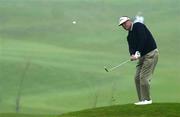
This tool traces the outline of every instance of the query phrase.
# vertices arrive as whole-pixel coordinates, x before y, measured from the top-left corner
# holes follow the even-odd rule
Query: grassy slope
[[[176,23],[179,21],[179,0],[153,0],[146,2],[141,2],[138,0],[131,2],[119,2],[119,0],[101,0],[97,1],[69,0],[52,1],[46,0],[32,0],[26,1],[18,0],[14,1],[10,0],[0,1],[0,11],[1,15],[0,24],[0,55],[0,93],[0,112],[15,112],[15,102],[20,79],[22,78],[22,74],[25,73],[25,79],[23,83],[22,97],[21,99],[20,112],[25,113],[61,113],[100,106],[106,106],[116,104],[122,104],[136,101],[133,81],[134,67],[135,63],[126,65],[121,69],[109,74],[105,73],[103,66],[109,63],[115,65],[128,58],[126,40],[125,41],[126,34],[123,30],[119,30],[116,24],[119,15],[128,15],[133,16],[137,11],[142,10],[144,12],[146,23],[152,31],[157,40],[161,54],[160,59],[153,83],[152,92],[153,99],[159,102],[179,102],[180,93],[176,92],[179,87],[179,71],[180,63],[176,61],[180,59],[179,51],[180,24]],[[77,20],[77,24],[72,26],[72,20]],[[29,62],[31,64],[26,71],[25,68]],[[169,21],[169,17],[173,17],[173,22]],[[136,6],[143,7],[140,9]],[[129,8],[128,12],[125,8]]]
[[[154,103],[154,104],[146,106],[137,106],[130,104],[105,107],[91,109],[75,112],[70,113],[61,115],[41,115],[15,114],[0,114],[1,117],[178,117],[180,116],[180,112],[179,107],[180,109],[180,104],[178,103]]]
[[[179,107],[180,109],[180,104],[174,103],[156,103],[151,105],[145,106],[137,106],[130,104],[119,106],[104,107],[95,109],[86,110],[72,113],[68,114],[64,114],[64,115],[58,117],[178,117],[180,116],[180,112]]]

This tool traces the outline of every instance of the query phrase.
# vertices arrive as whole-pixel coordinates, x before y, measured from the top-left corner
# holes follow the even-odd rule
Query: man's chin
[[[129,29],[124,29],[127,31],[129,31]]]

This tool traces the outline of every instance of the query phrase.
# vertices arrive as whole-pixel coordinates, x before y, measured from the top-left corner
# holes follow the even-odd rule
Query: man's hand
[[[138,57],[134,55],[131,55],[130,58],[131,61],[134,61],[138,59]]]

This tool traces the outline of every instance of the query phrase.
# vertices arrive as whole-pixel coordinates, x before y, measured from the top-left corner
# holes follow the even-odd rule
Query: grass
[[[95,109],[91,109],[77,112],[66,114],[58,117],[179,117],[180,115],[180,111],[178,109],[180,106],[180,104],[176,103],[154,103],[154,104],[146,106],[137,106],[130,104],[119,106],[120,105],[115,106],[105,107]]]
[[[96,108],[92,109],[89,109],[81,111],[73,112],[61,115],[43,115],[19,114],[0,114],[1,117],[178,117],[180,116],[180,112],[178,108],[180,108],[180,104],[178,103],[153,103],[155,104],[144,106],[136,106],[132,104],[120,105],[111,106],[105,107]]]
[[[62,115],[58,117],[179,117],[180,115],[180,111],[176,108],[179,108],[180,106],[180,104],[176,103],[154,103],[154,104],[146,106],[137,106],[130,104],[119,106],[102,107],[103,108],[92,109],[76,112]]]
[[[8,113],[1,113],[0,116],[3,117],[58,117],[55,115],[41,115],[37,114],[39,115],[35,114],[34,115],[32,114],[22,114]]]
[[[124,30],[117,27],[117,21],[120,15],[125,15],[134,16],[138,11],[142,11],[145,18],[145,22],[152,32],[157,42],[160,53],[160,58],[152,82],[152,99],[159,103],[163,102],[176,103],[180,102],[178,90],[179,88],[179,79],[180,75],[179,70],[180,64],[178,61],[180,58],[179,51],[180,24],[178,24],[179,20],[179,0],[160,0],[142,1],[136,0],[132,1],[118,0],[54,0],[1,0],[0,3],[0,57],[0,113],[15,113],[17,105],[16,101],[18,94],[19,87],[21,87],[21,94],[19,104],[19,112],[33,114],[60,114],[90,108],[107,106],[131,103],[137,100],[134,84],[133,76],[134,76],[136,63],[130,63],[115,71],[110,73],[106,73],[103,67],[112,65],[116,65],[129,58],[127,43],[125,38],[127,34]],[[71,24],[73,20],[77,21],[76,25]],[[22,76],[24,79],[22,84],[21,82]],[[170,21],[169,17],[174,17]]]

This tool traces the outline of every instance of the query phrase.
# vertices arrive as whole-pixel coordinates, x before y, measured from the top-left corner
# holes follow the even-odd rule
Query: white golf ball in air
[[[71,22],[74,24],[76,24],[76,21]]]

